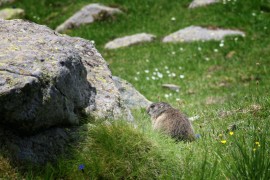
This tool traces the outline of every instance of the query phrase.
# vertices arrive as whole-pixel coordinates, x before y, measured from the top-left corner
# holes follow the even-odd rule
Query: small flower
[[[205,57],[205,60],[207,61],[211,60],[207,57]]]
[[[154,76],[150,77],[154,80],[156,80],[156,77]]]
[[[184,50],[181,46],[180,51],[184,51]]]
[[[171,21],[175,21],[176,19],[177,18],[173,17],[172,16]]]
[[[84,164],[80,164],[78,167],[78,170],[82,171],[83,173],[84,171],[85,165]]]
[[[171,73],[171,76],[174,77],[177,75],[175,73]]]
[[[149,80],[151,79],[148,77],[146,77],[147,82]]]
[[[93,40],[89,41],[93,44],[95,44],[95,41]]]
[[[181,70],[184,69],[180,66],[178,67],[180,71]]]
[[[217,135],[220,137],[221,137],[224,135],[222,134]]]
[[[254,153],[256,150],[256,148],[253,148]]]
[[[169,95],[167,94],[164,95],[165,98],[169,98]]]
[[[168,69],[168,66],[165,66],[165,69]]]
[[[260,147],[260,143],[258,141],[256,142],[254,143],[259,147]]]
[[[133,78],[135,79],[133,80],[138,81],[138,78],[136,77]]]
[[[158,71],[157,75],[159,78],[163,78],[163,74],[159,72]]]
[[[141,74],[139,73],[141,72],[136,72],[137,75]]]
[[[203,49],[200,47],[198,47],[198,51],[201,51]]]
[[[214,49],[214,52],[218,52],[218,49]]]
[[[219,141],[223,144],[227,144],[225,143],[228,141],[224,140]]]
[[[182,79],[186,76],[183,75],[178,76]]]
[[[230,134],[231,136],[235,133],[231,131],[231,132],[228,133]]]
[[[145,70],[145,73],[149,73],[149,70]]]
[[[252,16],[256,16],[256,12],[255,14],[253,11]]]
[[[174,50],[171,54],[174,55],[176,54]]]
[[[156,71],[158,71],[158,68],[153,69]]]
[[[224,46],[224,43],[220,43],[219,46],[222,47]]]
[[[165,72],[168,74],[170,74],[170,71],[168,70]]]
[[[149,62],[149,59],[146,59],[146,62]]]

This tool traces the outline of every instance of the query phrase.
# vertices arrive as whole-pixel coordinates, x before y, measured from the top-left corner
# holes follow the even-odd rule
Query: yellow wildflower
[[[220,141],[222,144],[226,144],[226,140],[222,140]]]
[[[221,137],[224,135],[220,134],[217,136]]]
[[[256,148],[253,148],[254,153],[256,150]]]
[[[259,147],[260,147],[260,143],[258,141],[256,142],[254,143]]]
[[[231,132],[228,133],[230,134],[231,136],[235,133],[231,131]]]

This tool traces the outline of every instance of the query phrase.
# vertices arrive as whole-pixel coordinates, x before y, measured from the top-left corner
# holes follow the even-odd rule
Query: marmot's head
[[[172,108],[168,103],[162,102],[155,102],[157,103],[153,103],[148,107],[147,108],[147,112],[152,118],[156,118],[160,115],[165,111],[171,108]]]

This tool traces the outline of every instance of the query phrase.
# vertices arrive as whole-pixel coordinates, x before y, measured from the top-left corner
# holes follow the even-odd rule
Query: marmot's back
[[[191,141],[195,140],[195,136],[194,131],[190,122],[186,116],[176,109],[175,109],[168,104],[163,102],[157,102],[159,103],[154,103],[150,105],[147,109],[147,113],[151,116],[153,128],[160,131],[165,133],[178,140]]]

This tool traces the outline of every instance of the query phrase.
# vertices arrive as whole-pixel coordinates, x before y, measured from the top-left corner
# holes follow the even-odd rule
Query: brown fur
[[[187,117],[178,110],[172,107],[168,104],[163,102],[158,102],[150,105],[147,109],[147,113],[151,116],[153,129],[163,132],[178,140],[188,141],[192,141],[195,140],[195,136],[194,131],[190,122]]]

